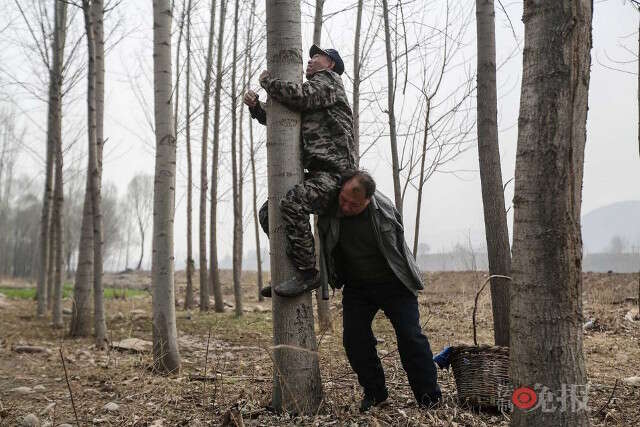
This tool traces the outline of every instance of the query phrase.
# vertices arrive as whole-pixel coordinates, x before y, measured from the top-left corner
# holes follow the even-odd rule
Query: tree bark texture
[[[193,276],[194,270],[192,224],[192,206],[193,190],[192,185],[193,179],[191,147],[191,117],[190,94],[191,62],[191,13],[192,1],[188,0],[186,15],[187,22],[186,39],[186,51],[185,102],[185,121],[187,164],[187,252],[186,275],[187,286],[186,290],[184,306],[185,309],[189,309],[194,305],[193,294]],[[205,175],[206,173],[206,156],[202,156],[205,160]],[[205,229],[206,227],[206,216],[205,218]]]
[[[85,191],[79,248],[78,253],[78,260],[74,285],[72,316],[70,328],[70,335],[73,337],[83,337],[88,336],[91,332],[91,304],[93,265],[93,217],[90,192],[90,180],[88,176],[85,187]]]
[[[489,275],[511,276],[511,257],[501,169],[498,139],[497,114],[496,65],[495,13],[493,0],[476,0],[477,54],[477,125],[479,162],[489,267]],[[491,293],[495,344],[499,346],[509,346],[509,280],[502,278],[491,278]]]
[[[200,306],[200,311],[208,311],[209,307],[209,284],[207,268],[206,248],[207,236],[206,213],[206,200],[208,180],[207,175],[207,160],[208,134],[210,107],[211,79],[213,60],[213,49],[215,21],[216,1],[212,0],[210,14],[210,21],[204,83],[203,102],[203,115],[201,152],[200,189],[199,224],[199,248]]]
[[[219,271],[217,251],[217,213],[218,179],[219,147],[221,114],[220,109],[222,88],[223,66],[224,28],[226,16],[226,10],[227,0],[222,0],[221,4],[216,65],[216,78],[214,96],[214,118],[213,141],[211,184],[211,207],[210,240],[210,276],[211,289],[214,295],[214,310],[217,312],[224,312],[224,304],[219,276]]]
[[[67,11],[67,3],[58,0],[55,4],[54,21],[53,65],[56,81],[56,107],[54,120],[55,166],[54,214],[52,224],[56,234],[55,249],[54,298],[52,315],[54,328],[63,328],[62,295],[62,280],[64,269],[64,247],[63,216],[64,193],[63,186],[63,162],[62,139],[62,96],[63,74],[64,51],[66,39]]]
[[[155,169],[152,258],[153,318],[153,347],[154,367],[156,371],[165,373],[180,371],[180,356],[178,350],[174,295],[174,251],[173,232],[175,209],[175,165],[176,159],[175,128],[173,130],[171,46],[171,30],[172,18],[169,0],[153,0],[154,22],[154,46],[153,50],[154,62],[154,97],[156,144],[156,164]]]
[[[326,286],[327,278],[325,270],[321,268],[320,264],[321,260],[320,255],[322,251],[321,243],[317,227],[317,216],[314,214],[314,239],[316,251],[316,263],[321,274],[320,279],[322,283],[321,287],[314,291],[316,302],[319,326],[321,331],[325,331],[331,328],[331,321],[329,305],[329,300],[324,300],[322,297],[322,286]],[[313,43],[320,46],[321,42],[321,33],[323,21],[323,10],[324,0],[316,0],[314,23]]]
[[[87,98],[88,112],[89,166],[88,173],[91,179],[91,199],[93,219],[93,286],[94,308],[94,330],[96,347],[100,349],[105,347],[106,335],[106,326],[104,308],[104,296],[102,280],[103,270],[103,230],[101,200],[101,174],[103,131],[104,95],[104,46],[103,23],[103,0],[83,1],[83,5],[85,20],[85,29],[87,34],[88,54],[89,59],[87,72],[88,84]]]
[[[231,145],[232,179],[233,219],[232,269],[233,271],[233,282],[235,306],[235,316],[242,316],[242,290],[241,286],[242,264],[242,216],[239,177],[240,167],[237,156],[238,146],[241,151],[242,141],[238,145],[237,136],[237,97],[236,93],[237,87],[237,52],[239,0],[235,0],[233,28],[232,68],[231,85]]]
[[[402,216],[403,211],[402,206],[402,196],[400,183],[399,164],[397,142],[397,137],[395,113],[394,109],[395,97],[394,74],[391,47],[391,37],[389,19],[389,9],[387,0],[382,0],[383,6],[383,14],[385,30],[385,43],[387,71],[388,99],[388,108],[387,113],[389,123],[390,141],[392,160],[392,170],[394,189],[394,193],[396,208]]]
[[[511,292],[510,356],[512,381],[515,387],[544,387],[557,399],[562,397],[562,392],[574,387],[583,392],[587,382],[583,351],[582,278],[581,274],[582,250],[580,219],[590,64],[592,5],[590,0],[543,0],[524,2],[525,39],[514,196],[513,282]],[[584,408],[560,410],[556,402],[556,410],[543,411],[541,407],[528,411],[514,408],[512,426],[584,426],[589,424],[588,411]]]
[[[249,120],[250,163],[252,178],[252,188],[253,192],[252,201],[255,239],[257,279],[258,301],[264,301],[264,297],[260,293],[263,287],[262,266],[260,238],[260,232],[258,215],[257,198],[257,185],[255,161],[256,150],[254,145],[253,124],[253,120]],[[252,34],[255,10],[255,0],[252,0],[249,29],[250,35],[246,53],[248,60],[248,67],[249,75],[253,76],[253,58],[251,46],[253,39]]]
[[[323,20],[323,8],[325,0],[316,0],[315,5],[314,23],[313,40],[313,44],[318,45],[316,46],[321,46],[321,36]]]
[[[355,157],[357,166],[359,163],[359,118],[360,84],[360,70],[361,66],[360,61],[360,44],[363,4],[363,0],[358,0],[357,9],[357,16],[355,32],[354,47],[354,57],[353,86],[353,122],[354,142],[354,146],[356,150]]]
[[[272,404],[277,411],[291,411],[302,414],[314,414],[323,396],[320,374],[311,297],[309,292],[301,296],[293,298],[281,298],[274,294],[272,299],[274,338],[274,376]],[[267,121],[267,150],[269,205],[269,226],[272,282],[277,283],[294,275],[294,268],[285,252],[286,239],[278,202],[292,186],[301,182],[303,177],[300,146],[300,115],[269,99]],[[293,0],[270,0],[266,6],[267,44],[267,67],[273,76],[289,81],[301,81],[302,69],[301,28],[300,2]]]

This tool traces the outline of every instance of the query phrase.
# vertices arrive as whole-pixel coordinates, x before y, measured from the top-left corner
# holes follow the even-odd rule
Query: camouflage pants
[[[316,263],[314,239],[311,229],[309,218],[310,213],[320,215],[325,214],[329,206],[338,194],[341,182],[340,174],[328,172],[309,172],[302,183],[291,188],[280,202],[280,206],[287,239],[287,254],[297,269],[306,270],[315,268]],[[259,210],[259,218],[260,224],[265,233],[269,235],[268,210],[268,205],[266,201]]]

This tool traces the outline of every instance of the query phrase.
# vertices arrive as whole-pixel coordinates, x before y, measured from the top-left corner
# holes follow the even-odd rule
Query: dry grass
[[[81,425],[110,425],[145,426],[162,419],[165,425],[220,425],[230,413],[241,413],[246,425],[439,425],[508,425],[507,414],[478,413],[459,406],[455,400],[455,384],[451,372],[440,372],[439,380],[445,395],[445,404],[436,410],[426,411],[416,406],[398,357],[393,330],[388,320],[380,313],[373,322],[391,396],[388,404],[362,416],[357,410],[361,392],[342,349],[340,298],[338,292],[332,300],[333,331],[321,335],[319,346],[325,401],[315,417],[296,418],[272,413],[265,409],[271,396],[272,366],[269,351],[271,343],[271,321],[270,302],[257,303],[254,275],[246,274],[245,316],[236,319],[230,309],[224,314],[187,312],[179,308],[177,313],[182,367],[180,375],[159,376],[150,372],[151,355],[95,351],[91,338],[71,340],[65,336],[66,330],[53,330],[48,320],[35,318],[35,302],[28,300],[10,300],[8,307],[0,310],[0,426],[17,424],[21,417],[31,412],[54,424],[75,422],[58,348],[62,348]],[[637,278],[631,275],[586,274],[585,279],[585,317],[598,319],[596,330],[587,332],[584,341],[589,379],[592,384],[590,400],[592,425],[640,425],[640,390],[620,383],[609,402],[616,379],[640,374],[640,324],[624,321],[624,316],[634,303],[630,298],[637,294]],[[445,345],[472,341],[471,314],[475,292],[487,276],[482,273],[445,273],[428,274],[429,288],[420,297],[421,318],[433,349],[438,352]],[[125,300],[107,300],[109,339],[116,341],[130,336],[150,340],[150,296],[143,295]],[[479,343],[492,343],[491,305],[489,295],[483,295],[478,312]],[[105,283],[144,288],[149,282],[147,275],[137,274],[106,277]],[[50,349],[50,354],[18,354],[12,350],[16,344],[42,345]],[[43,385],[44,390],[22,396],[10,391],[15,387]],[[190,375],[203,375],[205,357],[207,362],[207,375],[215,375],[215,382],[190,381]],[[229,271],[222,276],[226,301],[233,302]],[[108,402],[116,402],[121,408],[110,414],[102,408]],[[179,299],[183,299],[184,277],[181,272],[177,278]]]

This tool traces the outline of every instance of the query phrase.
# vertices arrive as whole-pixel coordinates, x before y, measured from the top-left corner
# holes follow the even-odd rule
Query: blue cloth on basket
[[[450,365],[450,359],[452,351],[452,347],[448,346],[447,346],[438,354],[433,357],[433,361],[437,364],[440,369],[448,369]]]

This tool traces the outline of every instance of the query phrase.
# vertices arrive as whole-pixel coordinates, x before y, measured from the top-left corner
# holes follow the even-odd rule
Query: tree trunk
[[[511,276],[511,257],[501,169],[498,139],[497,116],[496,67],[495,17],[494,0],[476,0],[477,44],[477,121],[479,164],[482,192],[489,268],[490,275]],[[502,278],[491,278],[491,291],[495,344],[501,346],[509,346],[509,280]]]
[[[98,127],[98,114],[102,115],[102,105],[98,107],[98,94],[100,90],[97,86],[98,74],[103,73],[103,61],[102,19],[103,9],[101,0],[95,0],[90,4],[89,0],[82,0],[88,49],[88,66],[87,70],[88,86],[87,95],[88,117],[88,148],[89,158],[88,175],[91,181],[90,186],[91,201],[93,218],[93,275],[94,311],[94,324],[95,342],[98,349],[104,348],[106,335],[102,282],[102,271],[103,267],[102,250],[103,238],[101,204],[101,176],[100,159],[102,136],[102,126]]]
[[[387,72],[388,96],[388,112],[387,110],[389,125],[391,150],[392,158],[392,170],[394,189],[394,193],[396,208],[402,216],[403,211],[402,207],[402,195],[400,185],[399,164],[397,142],[396,122],[394,109],[395,95],[393,62],[391,48],[391,40],[389,20],[389,9],[387,0],[382,0],[383,4],[383,14],[385,30],[385,44]]]
[[[252,188],[253,192],[252,201],[254,225],[256,256],[257,283],[258,293],[258,300],[262,302],[265,298],[260,294],[263,287],[262,266],[259,223],[257,201],[257,184],[255,162],[255,152],[253,130],[253,120],[249,120],[250,159],[251,172],[252,176]],[[253,26],[255,10],[255,0],[252,0],[249,24],[249,42],[247,45],[246,55],[248,59],[248,67],[249,75],[253,76],[253,57],[251,48],[252,42]]]
[[[207,234],[206,217],[207,175],[207,157],[208,135],[211,83],[211,79],[213,60],[213,50],[215,19],[216,1],[212,0],[210,14],[210,21],[204,85],[203,100],[203,122],[201,152],[201,167],[199,221],[199,246],[200,290],[199,294],[200,298],[200,311],[208,311],[209,307],[209,291],[206,252],[206,238]]]
[[[53,171],[55,151],[55,142],[54,138],[56,120],[55,115],[58,109],[56,105],[59,101],[57,97],[59,90],[57,87],[59,80],[54,66],[49,68],[49,95],[48,108],[47,141],[44,191],[40,227],[39,265],[37,285],[37,316],[44,316],[48,308],[50,298],[47,280],[48,270],[49,272],[50,226],[52,210],[53,186]],[[55,36],[52,45],[52,51],[57,52]],[[56,6],[59,2],[55,1]]]
[[[426,107],[424,129],[421,158],[420,174],[418,184],[415,225],[414,230],[413,255],[417,260],[418,254],[419,234],[420,226],[421,206],[425,180],[425,167],[427,152],[427,145],[429,133],[431,106],[431,99],[429,95],[425,95],[426,99]]]
[[[274,376],[272,404],[277,411],[293,411],[300,414],[315,414],[323,396],[314,326],[313,312],[310,292],[301,296],[293,298],[281,298],[274,294],[272,299],[274,338]],[[269,208],[269,227],[272,282],[277,283],[293,275],[294,268],[285,252],[286,239],[278,202],[288,189],[302,181],[303,176],[300,146],[300,114],[292,111],[270,99],[268,103],[267,128],[267,145]],[[300,2],[293,0],[268,1],[266,9],[267,39],[267,68],[275,77],[290,81],[301,81],[302,65]]]
[[[64,269],[64,247],[63,214],[64,193],[63,188],[63,162],[62,139],[62,96],[64,49],[66,40],[67,2],[56,2],[54,15],[55,25],[54,31],[53,66],[57,82],[55,98],[57,99],[54,120],[55,164],[54,218],[52,224],[56,234],[55,247],[55,260],[53,318],[53,325],[57,328],[63,328],[62,297],[62,280]]]
[[[329,301],[322,298],[322,287],[326,286],[327,276],[325,274],[321,274],[320,279],[322,283],[321,287],[314,291],[318,315],[319,326],[321,331],[325,331],[331,328],[331,320],[329,306]],[[313,43],[319,47],[321,43],[321,32],[323,20],[323,10],[324,0],[316,0],[314,24]],[[320,261],[320,256],[322,249],[317,226],[318,217],[314,214],[314,239],[316,251],[316,262],[319,270],[323,273],[325,271],[321,268]]]
[[[144,226],[141,219],[139,217],[138,219],[138,223],[141,240],[140,249],[140,255],[136,270],[140,270],[142,266],[143,258],[144,254],[145,234]]]
[[[154,65],[154,97],[156,144],[156,158],[154,190],[153,237],[152,266],[153,346],[154,368],[157,372],[167,373],[180,371],[180,358],[178,348],[174,296],[174,255],[173,228],[175,209],[175,168],[176,156],[175,133],[173,126],[172,110],[171,25],[172,17],[168,0],[153,0],[154,24],[154,45],[153,49]]]
[[[358,166],[359,162],[359,109],[360,87],[360,39],[363,5],[363,0],[358,0],[357,11],[357,15],[354,45],[354,60],[353,83],[353,118],[354,146],[356,150],[355,157]]]
[[[55,266],[55,249],[56,251],[55,240],[56,240],[53,213],[53,202],[51,205],[51,212],[49,230],[49,242],[48,244],[49,248],[48,252],[47,273],[46,289],[47,301],[47,310],[51,310],[53,306]],[[54,169],[55,167],[55,152],[54,154]],[[51,182],[54,187],[56,182]]]
[[[235,0],[233,31],[232,65],[231,88],[231,153],[233,216],[233,233],[232,256],[233,284],[236,316],[242,316],[242,299],[241,276],[242,247],[241,243],[242,235],[242,225],[241,218],[242,214],[240,205],[239,184],[238,180],[239,170],[237,155],[238,146],[237,139],[237,115],[236,92],[237,62],[237,37],[239,1]]]
[[[53,233],[55,240],[50,243],[55,246],[55,257],[53,265],[54,274],[53,287],[52,323],[54,328],[60,328],[64,327],[63,320],[62,293],[63,284],[62,277],[64,269],[64,252],[63,245],[64,241],[63,226],[63,200],[64,202],[63,192],[62,160],[61,133],[56,136],[56,157],[55,174],[54,203],[52,221]],[[61,1],[62,4],[67,4]]]
[[[323,8],[325,0],[316,0],[315,6],[314,25],[313,40],[313,44],[320,46],[321,44],[321,35],[323,20]]]
[[[214,96],[214,118],[213,143],[211,189],[211,213],[210,236],[210,272],[211,276],[210,280],[211,286],[214,296],[214,310],[217,312],[224,312],[224,304],[219,276],[219,272],[217,250],[217,203],[219,148],[220,120],[220,104],[222,88],[222,74],[224,38],[224,29],[227,0],[222,0],[221,3],[216,69],[216,82]]]
[[[83,337],[88,336],[91,332],[91,308],[90,304],[91,292],[91,280],[93,273],[93,217],[90,192],[90,176],[87,174],[83,207],[83,212],[77,265],[74,286],[72,314],[70,329],[70,335],[73,337]]]
[[[242,242],[243,238],[242,221],[242,161],[243,127],[244,109],[240,109],[240,123],[236,122],[237,108],[236,80],[238,57],[238,28],[239,20],[238,16],[239,0],[235,1],[233,40],[233,63],[231,67],[231,136],[231,175],[233,191],[233,291],[235,302],[235,316],[242,316]],[[249,46],[249,39],[251,35],[251,29],[248,29],[245,47],[244,66],[242,70],[242,93],[245,89],[247,73],[247,57],[246,52]]]
[[[191,118],[190,95],[191,57],[191,13],[192,1],[188,0],[186,16],[187,19],[186,46],[187,63],[186,68],[186,92],[185,96],[186,108],[186,124],[185,122],[186,136],[187,166],[187,257],[186,274],[187,286],[186,290],[184,308],[189,310],[193,305],[193,281],[194,263],[192,245],[192,196],[192,167],[191,144],[190,140],[191,136]],[[205,218],[205,227],[206,225],[206,216]],[[205,174],[206,172],[206,164],[205,166]],[[206,162],[206,156],[204,158]]]
[[[525,39],[514,197],[513,284],[511,291],[510,353],[512,382],[517,387],[534,387],[546,405],[529,411],[515,408],[512,420],[514,426],[589,426],[587,407],[561,407],[571,392],[571,404],[586,403],[586,373],[583,352],[582,274],[582,248],[580,218],[590,65],[592,2],[588,0],[569,1],[543,0],[538,2],[525,2],[523,18],[525,25]]]

